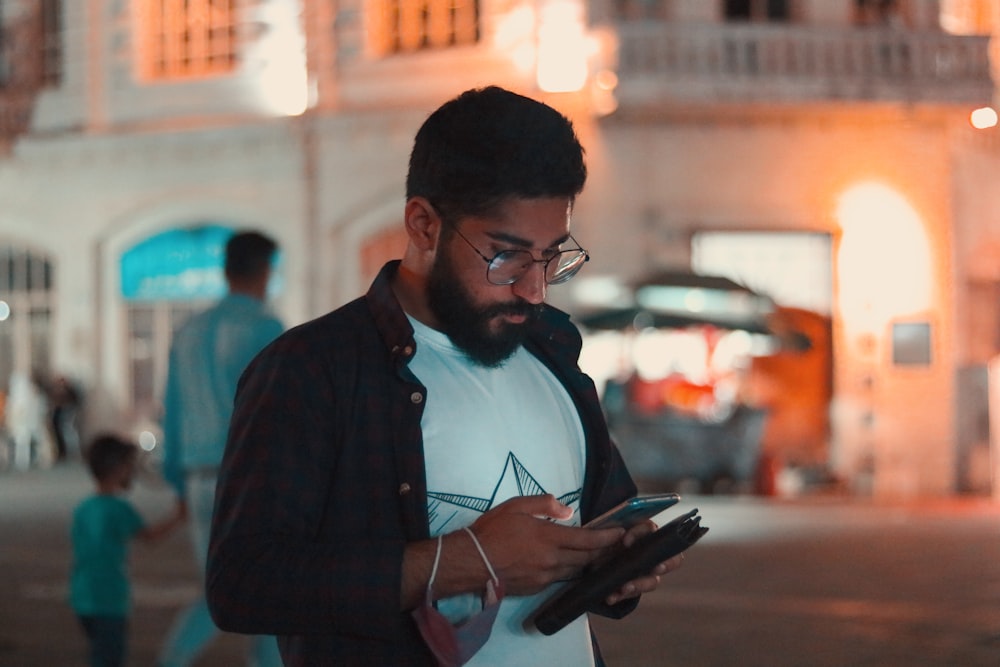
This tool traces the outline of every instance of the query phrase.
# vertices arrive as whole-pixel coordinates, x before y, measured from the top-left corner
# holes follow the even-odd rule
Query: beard
[[[478,306],[463,286],[447,253],[443,252],[438,254],[429,274],[427,287],[429,307],[439,321],[443,333],[476,364],[490,368],[500,367],[517,351],[526,337],[529,326],[541,313],[542,307],[520,300],[510,303]],[[524,315],[527,319],[522,323],[501,322],[498,327],[491,328],[490,324],[493,319],[502,315]]]

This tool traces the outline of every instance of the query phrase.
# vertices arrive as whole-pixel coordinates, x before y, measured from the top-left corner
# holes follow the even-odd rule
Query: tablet
[[[639,539],[632,547],[624,549],[610,560],[587,573],[579,580],[570,584],[544,603],[528,622],[533,622],[536,628],[545,635],[554,634],[591,608],[600,604],[612,593],[618,590],[627,582],[647,574],[659,563],[681,553],[695,543],[707,532],[708,528],[700,525],[700,517],[695,509],[674,519],[659,529]]]

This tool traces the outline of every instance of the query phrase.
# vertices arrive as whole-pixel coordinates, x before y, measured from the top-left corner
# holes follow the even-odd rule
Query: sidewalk
[[[0,473],[0,656],[0,667],[67,667],[86,664],[84,636],[65,600],[71,553],[68,533],[71,514],[77,502],[92,491],[89,475],[80,462],[66,462],[49,469]],[[160,645],[170,628],[175,614],[197,596],[200,586],[186,530],[182,528],[157,545],[134,544],[131,551],[134,606],[130,630],[130,666],[152,667]],[[173,503],[173,493],[152,475],[146,475],[138,480],[130,498],[145,517],[152,519],[168,511]],[[226,634],[215,641],[197,663],[200,667],[227,667],[243,665],[243,638]]]
[[[985,499],[948,499],[903,503],[877,503],[866,499],[818,496],[790,500],[742,496],[685,497],[677,512],[697,507],[710,532],[688,552],[684,567],[665,578],[657,592],[645,596],[635,613],[620,621],[592,620],[610,667],[991,667],[1000,666],[1000,506]],[[68,521],[74,505],[91,490],[87,473],[79,463],[67,463],[48,470],[0,474],[0,667],[71,667],[84,664],[84,638],[64,600],[69,559]],[[131,667],[150,667],[178,609],[197,595],[199,584],[185,531],[180,531],[158,546],[135,545],[132,554],[135,607],[132,626]],[[144,515],[151,518],[170,509],[172,494],[152,477],[138,484],[131,497]],[[199,667],[242,667],[244,638],[228,635],[216,641],[198,663]]]

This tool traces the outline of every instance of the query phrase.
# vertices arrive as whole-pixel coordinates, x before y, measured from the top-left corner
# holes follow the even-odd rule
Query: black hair
[[[86,459],[89,469],[96,480],[101,481],[121,465],[132,460],[139,455],[136,444],[117,435],[109,433],[104,433],[94,437],[86,451]]]
[[[230,278],[252,278],[261,276],[269,269],[273,256],[277,249],[277,243],[271,238],[257,231],[242,231],[234,234],[226,243],[225,275]]]
[[[422,196],[429,200],[447,220],[472,215],[487,215],[508,198],[567,197],[571,200],[582,191],[587,175],[583,149],[569,119],[548,105],[495,86],[467,91],[442,105],[428,117],[416,134],[406,181],[406,197]]]

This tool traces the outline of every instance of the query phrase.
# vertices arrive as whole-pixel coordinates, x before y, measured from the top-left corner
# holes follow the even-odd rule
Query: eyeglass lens
[[[495,256],[489,264],[488,271],[488,281],[498,285],[514,283],[524,276],[535,262],[531,252],[516,250],[502,252]],[[550,258],[545,264],[545,279],[548,284],[559,284],[572,278],[580,269],[587,259],[585,251],[578,249],[573,249],[560,252]]]

